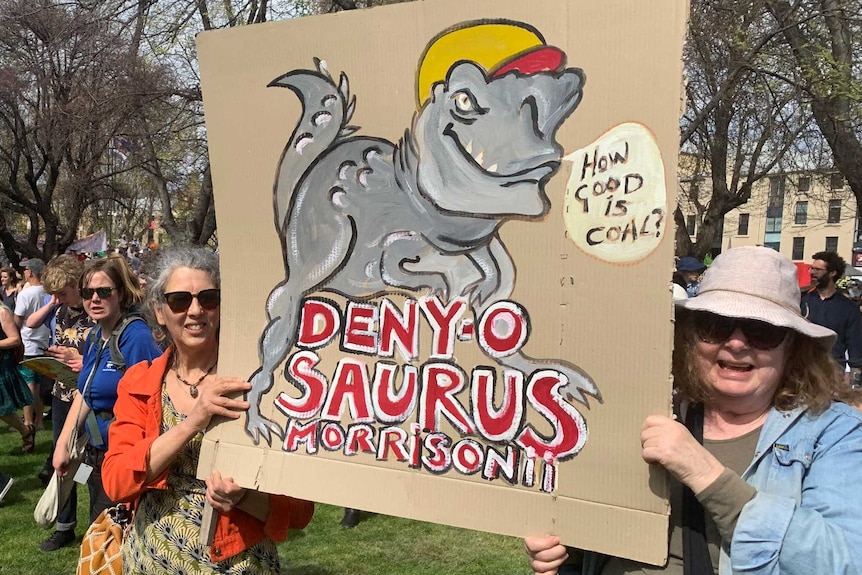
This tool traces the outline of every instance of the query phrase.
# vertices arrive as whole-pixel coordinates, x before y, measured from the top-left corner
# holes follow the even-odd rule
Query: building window
[[[799,192],[806,193],[810,191],[811,178],[808,176],[801,176],[798,181],[798,188]]]
[[[780,241],[776,241],[778,242],[765,242],[764,245],[765,247],[770,248],[776,251],[780,251]]]
[[[744,236],[748,235],[749,231],[749,214],[745,213],[740,214],[739,218],[737,235]]]
[[[807,224],[808,201],[800,201],[796,203],[794,223],[797,224]]]
[[[694,236],[696,233],[696,215],[686,215],[686,230],[689,236]]]
[[[839,173],[833,173],[830,178],[830,188],[833,190],[840,190],[844,188],[844,180],[843,176]]]
[[[825,251],[834,252],[838,252],[838,237],[826,237],[825,247]]]
[[[768,217],[766,220],[766,233],[777,233],[781,232],[782,222],[782,217]]]
[[[839,223],[841,218],[841,199],[833,199],[829,201],[828,214],[827,219],[827,223]]]
[[[785,180],[785,176],[772,176],[770,179],[770,186],[767,204],[767,218],[780,218],[783,211],[784,202]]]
[[[805,237],[794,237],[792,247],[792,254],[791,259],[796,260],[804,260],[804,253]]]

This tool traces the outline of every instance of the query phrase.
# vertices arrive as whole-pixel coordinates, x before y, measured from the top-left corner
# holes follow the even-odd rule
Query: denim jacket
[[[727,542],[723,542],[718,575],[862,575],[862,413],[842,403],[834,403],[822,413],[813,415],[803,408],[784,412],[773,409],[762,428],[753,460],[742,477],[758,490],[756,496],[744,506],[736,524],[731,544],[732,558]],[[595,553],[587,552],[581,573],[587,575],[600,574],[603,561]]]
[[[784,412],[772,409],[762,429],[753,461],[742,477],[757,490],[757,495],[745,505],[738,519],[729,550],[726,541],[722,546],[719,575],[742,573],[756,575],[805,575],[820,574],[862,575],[862,413],[842,403],[834,403],[821,414],[811,415],[805,408]]]

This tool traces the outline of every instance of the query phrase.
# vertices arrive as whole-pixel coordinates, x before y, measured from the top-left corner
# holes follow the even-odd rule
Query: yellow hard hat
[[[534,27],[524,23],[506,20],[480,20],[460,24],[441,33],[430,42],[421,57],[417,72],[416,89],[417,104],[421,106],[430,95],[433,85],[445,79],[451,67],[456,63],[463,61],[473,62],[483,67],[491,78],[513,71],[528,74],[549,70],[556,70],[565,64],[565,54],[559,49],[547,46],[543,37]]]

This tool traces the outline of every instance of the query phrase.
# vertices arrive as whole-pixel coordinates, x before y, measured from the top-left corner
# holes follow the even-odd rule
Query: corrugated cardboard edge
[[[285,454],[279,457],[268,457],[266,449],[255,449],[256,459],[250,460],[247,447],[228,445],[208,438],[202,444],[200,459],[201,468],[211,468],[215,452],[219,453],[219,467],[223,476],[239,473],[240,455],[244,458],[241,464],[246,469],[253,467],[257,470],[257,488],[264,492],[286,494],[295,497],[338,506],[350,506],[373,512],[415,519],[421,519],[458,527],[467,527],[459,518],[472,517],[471,528],[509,536],[522,537],[546,532],[549,526],[566,530],[569,524],[590,524],[576,545],[611,555],[619,555],[624,546],[631,554],[632,546],[640,550],[637,560],[656,565],[666,562],[667,536],[667,515],[649,513],[586,501],[559,498],[545,494],[455,480],[457,496],[440,488],[440,478],[407,470],[382,469],[363,465],[354,465],[350,477],[343,474],[343,465],[336,461],[305,457],[304,465],[317,479],[310,483],[306,475],[291,471],[290,458],[303,456]],[[498,508],[494,521],[488,518],[483,524],[484,510],[494,503],[496,489],[506,491],[507,500],[517,500],[510,514],[501,521],[499,514],[508,510]],[[353,480],[378,486],[375,492],[369,492],[361,499],[344,496],[343,485]],[[525,516],[518,509],[530,507],[531,513]],[[663,474],[657,472],[656,479],[663,482]],[[620,524],[630,526],[625,530],[618,529]]]

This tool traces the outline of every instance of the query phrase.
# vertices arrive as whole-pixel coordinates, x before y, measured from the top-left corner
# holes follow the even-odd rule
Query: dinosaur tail
[[[288,218],[291,198],[307,170],[314,164],[318,157],[334,144],[338,139],[346,137],[356,131],[358,127],[348,125],[355,107],[355,97],[350,96],[347,76],[342,73],[337,86],[333,80],[324,62],[315,58],[316,71],[308,70],[294,70],[271,81],[269,87],[287,87],[295,93],[302,103],[303,112],[283,152],[280,162],[273,197],[276,228],[283,233]]]

